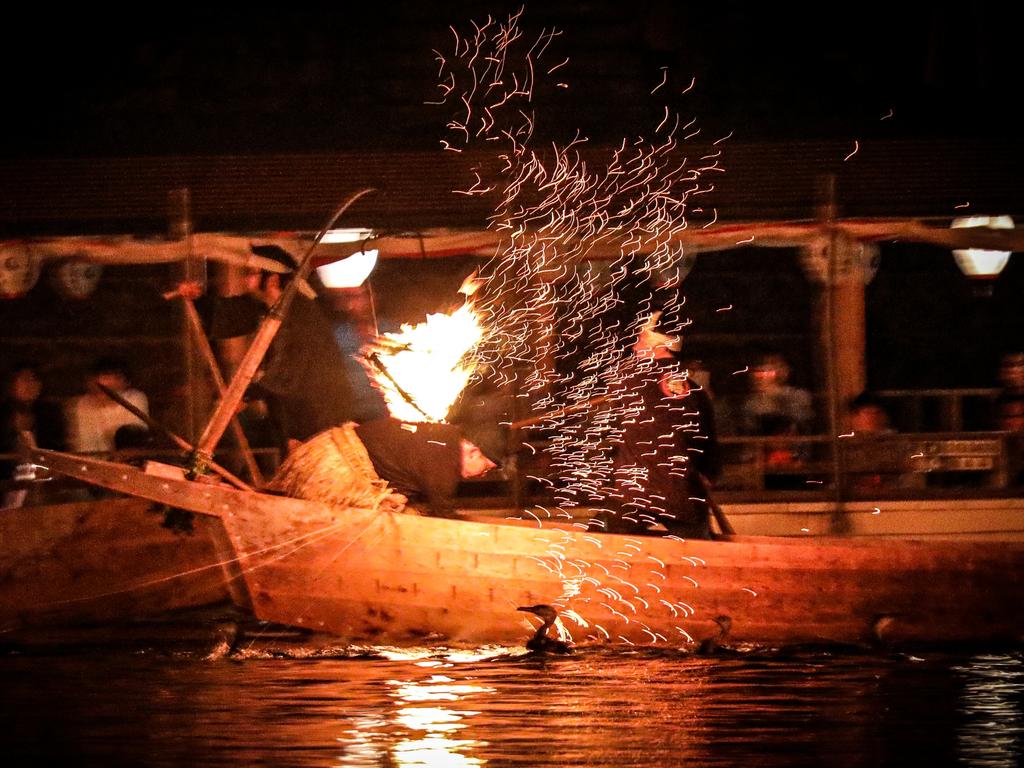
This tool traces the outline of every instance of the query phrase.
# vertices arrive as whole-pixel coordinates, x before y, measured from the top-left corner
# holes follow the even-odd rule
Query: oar
[[[166,436],[180,448],[190,452],[195,450],[191,444],[153,418],[147,413],[128,401],[119,394],[101,383],[97,382],[98,388],[107,396],[144,422],[152,429]],[[210,459],[208,463],[209,468],[236,487],[247,492],[255,490],[229,471]]]
[[[736,534],[735,530],[718,504],[708,495],[706,499],[714,518],[723,534],[731,536]]]
[[[205,465],[210,462],[213,450],[219,441],[282,323],[298,289],[312,268],[312,254],[322,239],[349,206],[361,197],[375,190],[366,188],[350,196],[330,217],[307,250],[284,291],[265,317],[202,434],[190,460],[189,474],[193,477],[203,471]]]
[[[709,507],[711,513],[718,525],[723,535],[735,535],[735,530],[718,504],[711,497],[709,490],[709,483],[703,474],[698,473],[698,480],[703,487],[703,496]]]

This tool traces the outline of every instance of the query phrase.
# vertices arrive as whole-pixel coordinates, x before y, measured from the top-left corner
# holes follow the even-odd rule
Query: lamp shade
[[[354,288],[362,285],[374,268],[378,257],[378,251],[374,249],[353,253],[348,257],[332,263],[325,264],[317,268],[317,274],[324,286],[329,289]]]
[[[41,260],[24,245],[17,243],[0,243],[0,299],[11,299],[23,297],[36,283],[39,277],[42,266]]]
[[[1007,251],[1000,251],[970,248],[953,250],[953,254],[957,264],[964,274],[972,278],[992,278],[998,275],[1006,265],[1011,254]],[[1014,229],[1014,222],[1010,216],[971,216],[954,219],[951,224],[951,228],[962,228],[985,227],[996,229]]]

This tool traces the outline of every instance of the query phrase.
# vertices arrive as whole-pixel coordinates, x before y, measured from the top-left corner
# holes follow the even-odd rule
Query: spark
[[[630,514],[626,498],[646,498],[647,475],[614,465],[612,450],[621,442],[627,422],[645,419],[637,393],[622,391],[634,364],[621,353],[623,340],[639,333],[644,302],[680,311],[685,301],[678,293],[681,251],[678,240],[694,198],[714,190],[701,176],[722,170],[719,151],[704,154],[694,167],[678,154],[679,144],[699,134],[696,117],[685,122],[666,107],[651,139],[641,136],[621,142],[602,163],[581,157],[584,133],[537,151],[532,144],[539,117],[532,106],[537,74],[550,76],[567,64],[540,65],[541,57],[564,58],[554,50],[561,31],[545,29],[529,40],[519,26],[522,12],[473,26],[464,37],[453,27],[454,51],[437,52],[439,87],[456,112],[448,123],[447,147],[457,148],[487,142],[499,147],[500,172],[486,179],[475,169],[459,192],[493,196],[495,204],[491,224],[502,243],[480,271],[481,288],[474,298],[486,330],[473,356],[505,381],[516,381],[519,393],[534,410],[555,412],[540,426],[554,436],[543,449],[552,472],[547,484],[559,510],[578,509],[583,503],[606,514],[626,514],[626,519],[656,520],[654,513],[665,514],[666,499],[650,496],[644,508]],[[612,317],[623,290],[635,274],[652,286],[634,321]],[[597,247],[644,254],[642,262],[630,266],[625,259],[599,272],[590,257]],[[685,452],[664,452],[669,473],[684,477],[689,458]],[[663,439],[667,445],[700,426],[691,422]],[[584,405],[597,397],[609,398],[601,409]],[[607,528],[605,520],[595,519],[588,525],[574,523],[579,527]],[[629,564],[617,558],[608,567],[629,571]],[[586,406],[570,413],[559,413],[564,405]],[[678,311],[679,330],[690,322]],[[663,68],[662,81],[652,93],[667,84],[667,70]],[[598,538],[582,537],[601,548]],[[608,577],[610,568],[594,563]],[[695,76],[683,94],[695,87]],[[639,542],[628,550],[643,551]],[[651,445],[656,457],[663,448]]]
[[[667,67],[660,67],[662,74],[662,81],[657,85],[650,92],[652,95],[658,90],[666,84],[667,80]]]
[[[674,628],[690,643],[696,643],[693,637],[683,629],[677,626]]]
[[[850,159],[858,152],[859,148],[859,142],[856,140],[854,140],[854,149],[844,158],[844,162]]]

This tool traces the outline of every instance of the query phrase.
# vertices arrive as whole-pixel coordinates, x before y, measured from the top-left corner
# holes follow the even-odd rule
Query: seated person
[[[1001,396],[1024,396],[1024,352],[1010,352],[1002,355],[1000,362],[999,379],[1001,386]]]
[[[81,453],[108,452],[115,450],[115,436],[120,428],[129,425],[147,429],[147,424],[105,394],[99,385],[114,391],[141,411],[148,414],[148,399],[144,393],[130,386],[126,365],[123,361],[112,358],[101,358],[92,367],[88,376],[86,393],[74,399],[69,405],[68,412],[69,447],[72,451]]]
[[[488,430],[475,426],[467,433],[458,425],[434,423],[410,423],[387,417],[358,424],[351,423],[325,431],[293,450],[267,488],[289,495],[338,505],[399,511],[410,497],[424,499],[432,516],[456,518],[454,498],[460,480],[481,476],[497,466],[505,454],[505,435],[497,425]]]
[[[853,440],[843,441],[842,446],[845,452],[845,466],[848,473],[850,487],[864,494],[886,488],[909,488],[917,485],[919,479],[913,475],[905,445],[896,442],[875,440],[895,433],[881,400],[867,393],[862,393],[851,400],[848,406],[848,421]]]
[[[849,410],[849,426],[855,436],[868,436],[884,434],[892,434],[895,430],[891,427],[889,416],[883,405],[881,400],[866,393],[862,393],[851,400]]]
[[[65,426],[63,414],[59,404],[42,396],[43,386],[36,367],[28,362],[17,364],[10,373],[0,401],[0,454],[17,454],[22,448],[20,436],[24,431],[30,433],[35,444],[40,447],[63,451],[65,447]],[[24,464],[16,459],[2,459],[0,463],[0,483],[21,479],[28,479],[27,474],[35,475],[31,464]],[[13,486],[0,490],[0,509],[23,506],[28,496],[28,490],[23,487]]]
[[[752,372],[752,391],[742,405],[740,416],[740,424],[743,434],[764,436],[810,434],[812,426],[813,416],[811,393],[804,389],[788,384],[790,369],[784,358],[774,353],[762,357]],[[764,460],[768,469],[786,470],[801,464],[807,459],[807,447],[796,442],[780,441],[764,446]],[[799,477],[786,477],[783,472],[776,476],[766,478],[766,487],[774,489],[802,488],[806,479]]]
[[[811,393],[804,389],[788,384],[790,368],[782,356],[772,354],[763,356],[752,371],[752,391],[745,401],[742,410],[743,432],[751,435],[806,434],[810,432],[813,416]]]

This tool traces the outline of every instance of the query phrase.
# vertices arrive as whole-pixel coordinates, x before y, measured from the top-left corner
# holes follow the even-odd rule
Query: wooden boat
[[[132,467],[37,449],[34,460],[62,474],[125,493],[218,518],[228,533],[257,618],[337,634],[351,641],[409,642],[521,643],[529,629],[517,607],[543,603],[559,606],[563,623],[576,642],[691,647],[719,633],[719,618],[731,618],[730,642],[770,646],[809,643],[1015,643],[1024,638],[1024,618],[1018,596],[1024,580],[1024,543],[740,537],[730,541],[700,541],[590,533],[574,525],[512,520],[452,520],[345,508],[147,473]]]
[[[21,632],[47,626],[133,620],[155,616],[171,610],[230,601],[231,549],[220,524],[213,519],[196,517],[192,534],[176,533],[162,526],[163,514],[150,509],[155,505],[141,498],[107,499],[3,510],[0,522],[0,639],[8,639]]]

